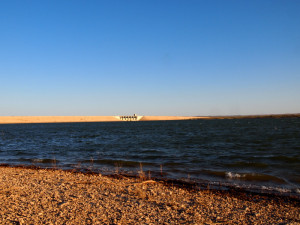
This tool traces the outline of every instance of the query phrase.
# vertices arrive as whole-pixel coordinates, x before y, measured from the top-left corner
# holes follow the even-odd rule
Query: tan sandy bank
[[[141,121],[157,121],[162,120],[160,121],[171,120],[190,120],[203,119],[207,119],[210,117],[196,117],[180,116],[143,116],[141,119]]]
[[[116,116],[0,116],[0,124],[32,123],[60,123],[67,122],[65,123],[72,122],[115,122],[122,121]],[[165,120],[185,120],[196,119],[205,118],[203,117],[190,117],[168,116],[142,116],[140,120],[141,121]]]
[[[115,122],[126,121],[119,118],[123,116],[0,116],[0,124],[24,123],[58,123],[81,122]],[[293,117],[300,117],[300,114],[276,114],[274,115],[259,115],[237,116],[139,116],[135,119],[131,119],[130,121],[156,121],[177,120],[187,120],[210,119],[233,119],[256,118],[270,118]]]
[[[0,124],[19,123],[54,123],[73,122],[108,122],[119,121],[118,119],[113,116],[4,116],[0,117]]]
[[[220,192],[205,190],[190,190],[156,181],[145,181],[135,178],[112,178],[99,175],[87,175],[57,170],[53,171],[41,169],[37,170],[31,169],[0,167],[0,218],[1,224],[300,224],[300,215],[299,200],[285,199],[243,193],[235,194],[228,192]]]

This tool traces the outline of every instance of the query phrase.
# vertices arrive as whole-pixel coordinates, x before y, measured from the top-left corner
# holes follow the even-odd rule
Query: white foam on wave
[[[269,191],[269,192],[284,193],[290,193],[291,191],[290,189],[279,187],[273,187],[261,186],[261,190]]]
[[[226,172],[225,176],[229,178],[230,179],[237,179],[247,176],[244,174],[242,174],[230,172]]]

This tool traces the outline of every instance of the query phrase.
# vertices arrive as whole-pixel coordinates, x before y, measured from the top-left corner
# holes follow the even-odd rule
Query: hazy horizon
[[[287,1],[273,0],[255,1],[195,1],[166,0],[162,1],[84,1],[80,0],[68,1],[35,1],[5,0],[0,2],[0,51],[0,116],[109,116],[133,114],[155,116],[208,116],[286,114],[300,113],[300,1],[293,0]]]

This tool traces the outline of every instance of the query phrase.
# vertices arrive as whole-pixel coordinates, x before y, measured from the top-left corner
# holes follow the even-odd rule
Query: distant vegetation
[[[295,117],[300,117],[300,113],[296,113],[298,114],[275,114],[257,115],[241,115],[223,116],[212,116],[205,118],[208,119],[236,119],[253,118],[285,118],[290,117],[288,118]]]

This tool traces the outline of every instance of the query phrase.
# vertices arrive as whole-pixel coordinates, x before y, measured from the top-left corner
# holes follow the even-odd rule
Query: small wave
[[[221,171],[207,170],[202,170],[201,173],[208,174],[206,175],[217,177],[225,177],[226,173],[225,171]]]
[[[86,163],[102,165],[107,165],[121,167],[138,167],[140,166],[140,162],[127,160],[121,160],[103,159],[97,160],[84,160],[79,162],[84,163]],[[152,163],[150,163],[142,162],[142,165],[152,165]]]
[[[45,158],[47,159],[31,159],[30,161],[34,163],[43,163],[47,164],[54,163],[58,163],[59,161],[60,160],[53,159],[49,159]]]
[[[232,179],[244,180],[248,181],[263,182],[272,182],[281,184],[285,184],[286,182],[285,180],[278,177],[272,176],[272,175],[253,173],[240,173],[226,172],[225,175],[227,178]]]
[[[278,187],[273,187],[261,186],[261,190],[263,190],[268,192],[272,192],[283,193],[281,194],[286,193],[291,193],[292,191],[290,189]]]
[[[154,149],[143,149],[139,151],[141,154],[152,154],[155,153],[153,154],[158,153],[164,153],[160,150]]]
[[[182,167],[183,166],[182,163],[178,162],[167,162],[162,164],[164,165],[162,166],[171,167],[177,167],[175,168],[179,167]]]
[[[17,156],[28,155],[28,151],[18,150],[14,150],[14,155]]]
[[[32,162],[32,159],[22,158],[18,158],[20,159],[14,160],[12,161],[26,162]]]
[[[240,173],[229,171],[218,171],[206,170],[202,170],[202,172],[211,176],[224,178],[230,180],[236,180],[260,183],[263,182],[263,183],[268,182],[266,183],[270,182],[280,184],[284,184],[288,183],[283,179],[275,176],[265,174],[253,173]]]
[[[94,134],[86,134],[88,135],[83,135],[75,136],[75,138],[82,139],[86,139],[97,138],[101,136]]]
[[[227,177],[230,179],[236,179],[237,177],[237,179],[247,176],[245,174],[241,174],[230,172],[226,172],[225,175]]]
[[[280,156],[274,156],[270,158],[273,160],[280,161],[288,163],[298,163],[300,162],[300,158],[296,157]]]

